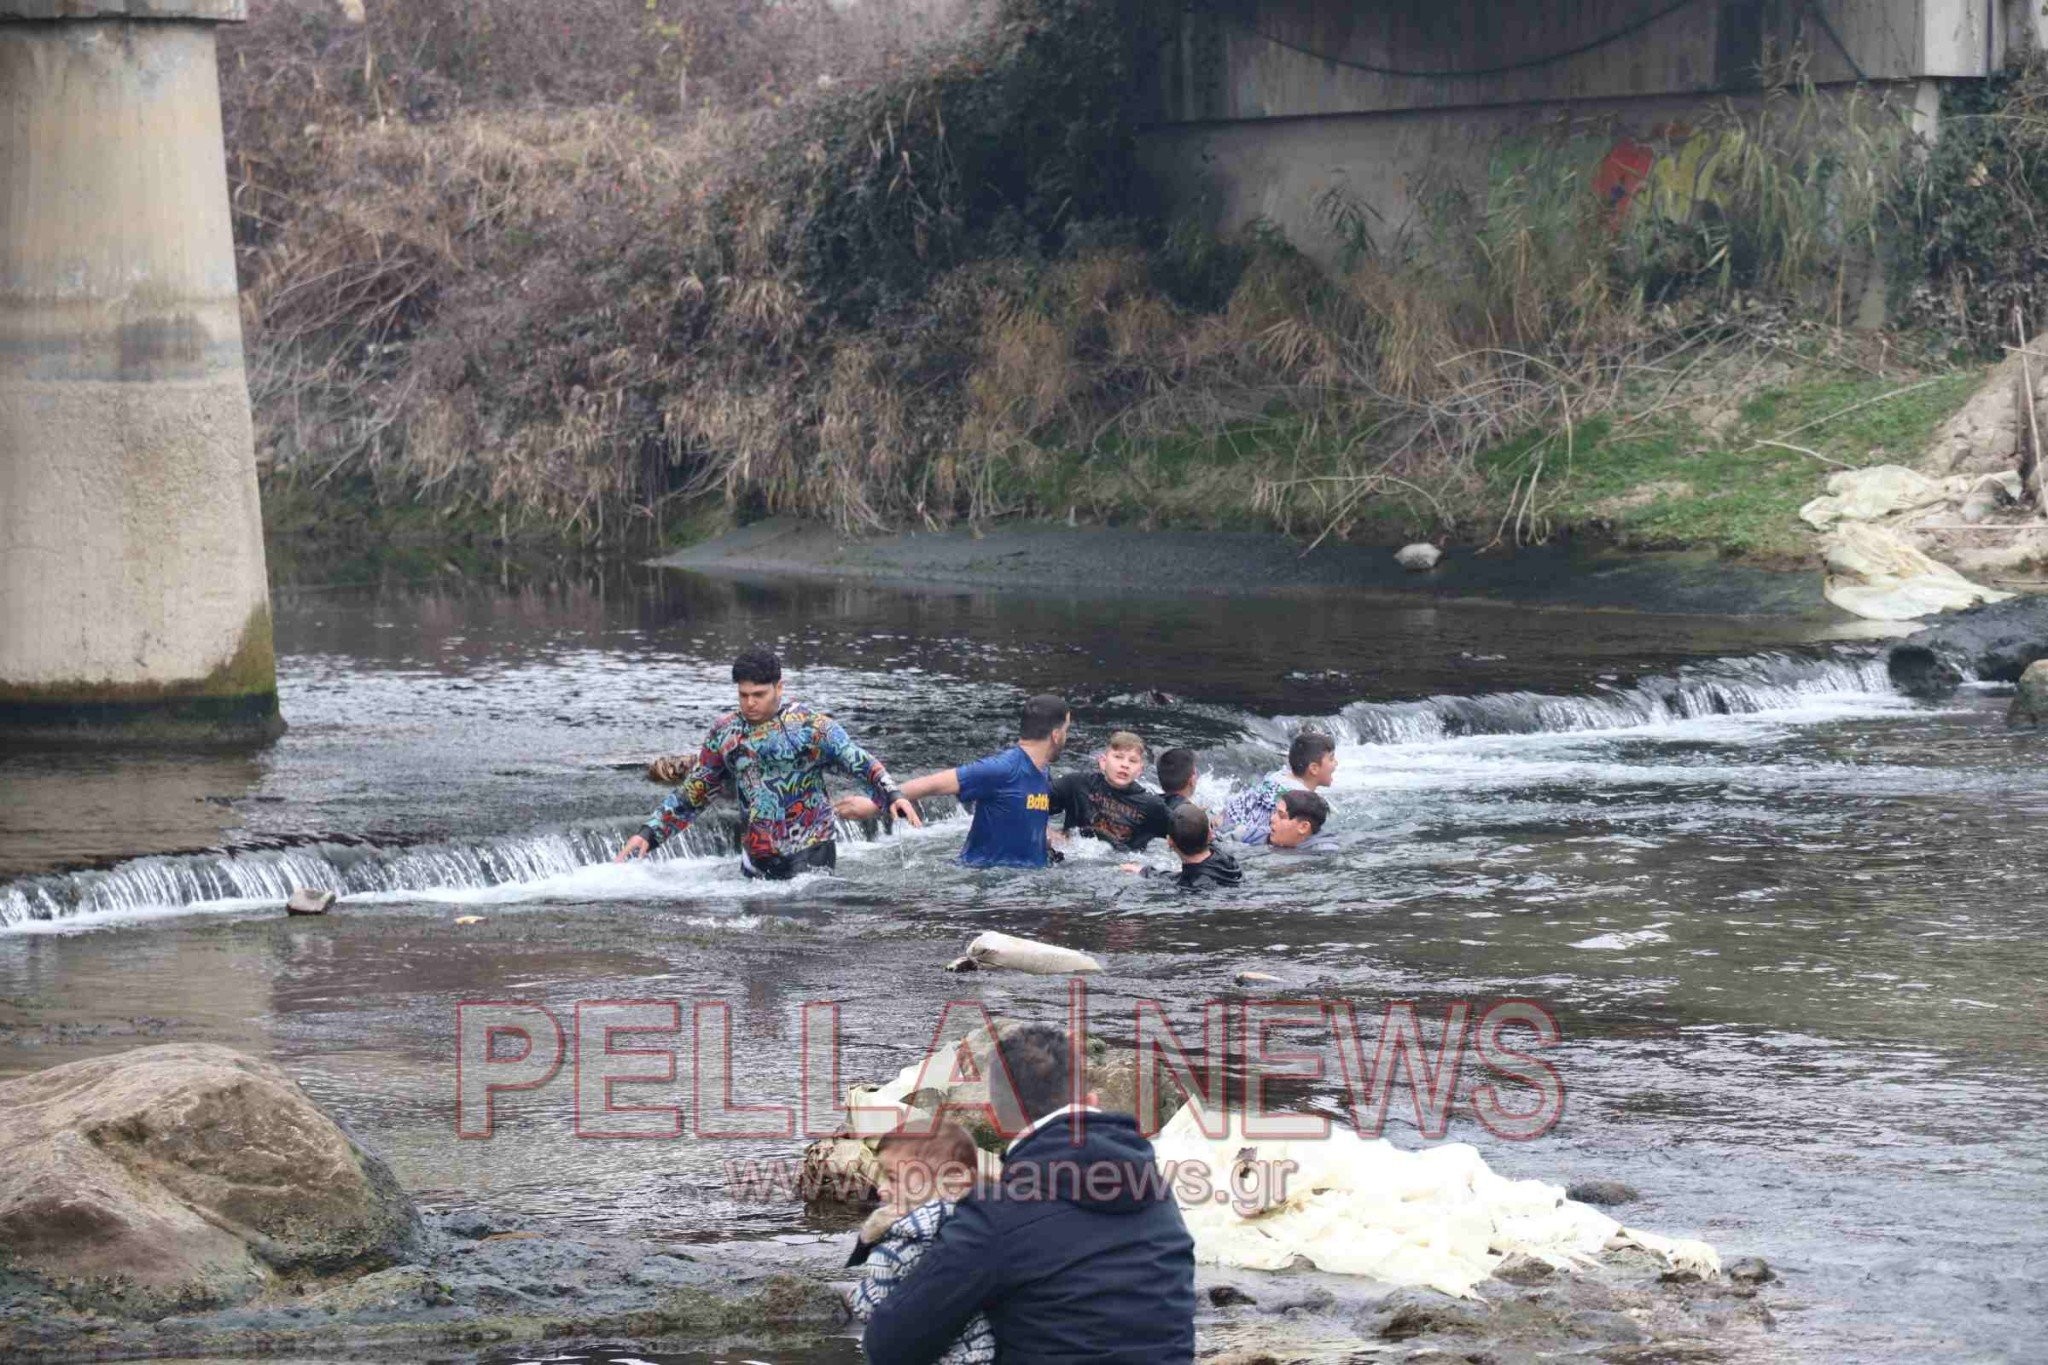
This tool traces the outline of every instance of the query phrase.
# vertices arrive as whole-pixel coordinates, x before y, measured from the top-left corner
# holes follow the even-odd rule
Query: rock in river
[[[1433,569],[1441,558],[1441,552],[1437,546],[1426,542],[1418,542],[1404,547],[1395,554],[1396,562],[1404,569],[1415,572],[1421,572]]]
[[[1892,683],[1912,696],[1926,698],[1947,697],[1965,678],[2016,683],[2027,666],[2048,656],[2048,596],[2025,596],[1940,617],[1931,627],[1894,645],[1888,655],[1888,669]]]
[[[422,1237],[417,1213],[384,1164],[361,1149],[278,1068],[221,1046],[176,1043],[69,1063],[0,1084],[0,1257],[10,1269],[77,1299],[81,1295],[134,1315],[238,1302],[282,1272],[379,1268],[409,1259]]]
[[[2020,677],[2015,696],[2008,711],[2007,723],[2014,726],[2029,725],[2038,726],[2048,722],[2048,658],[2029,664]]]

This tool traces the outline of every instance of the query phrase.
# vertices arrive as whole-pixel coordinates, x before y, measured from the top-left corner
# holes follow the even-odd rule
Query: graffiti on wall
[[[1593,191],[1605,206],[1608,225],[1617,228],[1638,209],[1670,223],[1690,221],[1704,204],[1723,208],[1743,138],[1740,129],[1697,131],[1684,124],[1665,124],[1651,130],[1647,142],[1625,135],[1616,139],[1597,165],[1591,181]]]

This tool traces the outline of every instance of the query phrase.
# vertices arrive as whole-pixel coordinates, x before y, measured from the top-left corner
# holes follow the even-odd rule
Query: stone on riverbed
[[[0,1084],[0,1255],[7,1267],[72,1298],[140,1316],[242,1301],[284,1272],[328,1273],[385,1266],[409,1259],[422,1238],[418,1215],[385,1166],[360,1148],[276,1066],[212,1044],[173,1044],[65,1064]]]
[[[1594,1179],[1571,1183],[1567,1190],[1567,1197],[1573,1201],[1599,1206],[1613,1206],[1637,1201],[1641,1196],[1635,1188],[1622,1182],[1604,1179]]]
[[[2037,726],[2048,722],[2048,658],[2029,664],[2019,679],[2016,692],[2007,714],[2008,724],[2014,726],[2030,725]]]
[[[330,890],[301,888],[293,891],[285,906],[287,914],[293,916],[313,916],[326,914],[336,901],[336,893]]]
[[[1441,550],[1436,546],[1426,542],[1419,542],[1404,547],[1397,552],[1395,558],[1398,565],[1404,569],[1413,572],[1422,572],[1434,569],[1441,557]]]

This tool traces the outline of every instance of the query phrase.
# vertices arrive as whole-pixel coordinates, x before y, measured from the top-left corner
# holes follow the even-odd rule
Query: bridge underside
[[[1148,164],[1175,206],[1227,231],[1263,219],[1315,254],[1333,249],[1312,208],[1334,186],[1361,201],[1389,228],[1411,219],[1419,185],[1481,178],[1502,142],[1563,120],[1594,138],[1622,139],[1682,128],[1728,101],[1754,100],[1765,84],[1805,78],[1826,93],[1875,87],[1931,133],[1940,80],[1981,77],[1999,69],[2013,52],[2039,46],[2047,19],[2033,0],[1196,0],[1179,15],[1149,77],[1156,120],[1145,138]]]

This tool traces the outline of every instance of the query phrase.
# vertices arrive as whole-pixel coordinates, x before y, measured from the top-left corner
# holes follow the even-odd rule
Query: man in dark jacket
[[[863,1335],[864,1350],[875,1365],[918,1365],[938,1359],[977,1310],[986,1312],[994,1328],[999,1362],[1103,1362],[1107,1365],[1161,1365],[1192,1360],[1194,1345],[1193,1243],[1148,1141],[1132,1117],[1073,1103],[1069,1037],[1061,1028],[1028,1025],[998,1039],[999,1056],[1027,1125],[1007,1150],[1001,1181],[964,1199],[910,1275],[876,1310]]]

